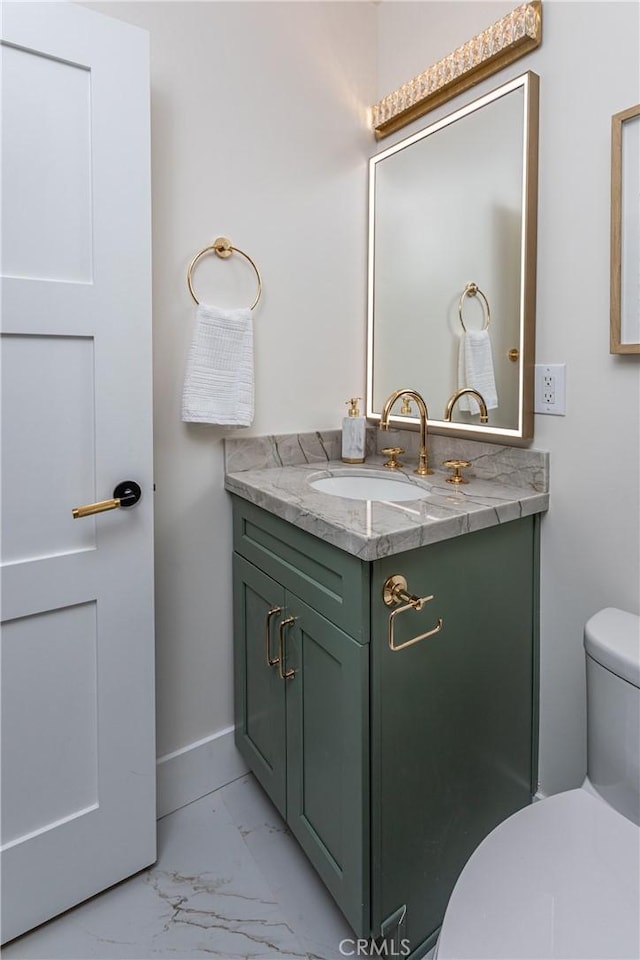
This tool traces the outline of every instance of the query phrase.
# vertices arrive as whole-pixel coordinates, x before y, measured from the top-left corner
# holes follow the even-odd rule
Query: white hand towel
[[[458,368],[458,388],[470,387],[476,390],[483,396],[488,410],[498,408],[498,401],[494,373],[490,338],[488,330],[468,331],[463,334],[460,340]],[[462,410],[468,411],[474,414],[479,413],[480,408],[475,398],[469,395],[465,395],[460,398],[459,405]]]
[[[182,399],[182,421],[236,426],[251,426],[254,414],[253,324],[250,308],[224,310],[213,306],[199,304],[196,311],[195,328],[187,360]]]

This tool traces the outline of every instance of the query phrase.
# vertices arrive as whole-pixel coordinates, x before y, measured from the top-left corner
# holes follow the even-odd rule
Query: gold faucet
[[[448,401],[445,411],[444,418],[445,422],[450,422],[455,403],[464,395],[474,395],[480,408],[480,423],[484,424],[488,423],[489,418],[485,400],[479,392],[472,388],[465,387],[455,392]]]
[[[420,419],[420,442],[419,463],[414,472],[421,476],[429,475],[434,472],[428,468],[427,449],[427,431],[428,411],[425,401],[417,391],[410,389],[405,388],[394,391],[387,399],[383,407],[380,420],[380,430],[389,430],[389,418],[392,407],[400,397],[410,397],[415,401],[418,408]]]

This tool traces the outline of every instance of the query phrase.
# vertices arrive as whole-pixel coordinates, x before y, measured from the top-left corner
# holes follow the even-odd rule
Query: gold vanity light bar
[[[517,7],[513,11],[381,100],[371,108],[371,124],[377,139],[381,139],[517,59],[539,45],[542,37],[542,0],[533,0]]]

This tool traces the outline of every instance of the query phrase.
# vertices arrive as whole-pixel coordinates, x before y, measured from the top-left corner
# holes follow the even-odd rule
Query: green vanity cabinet
[[[234,561],[236,746],[286,821],[354,929],[362,931],[369,925],[369,841],[368,818],[369,778],[369,648],[317,609],[330,610],[334,619],[348,623],[354,615],[349,593],[364,593],[359,562],[326,567],[321,543],[316,557],[302,555],[287,541],[288,525],[244,503],[236,517],[236,550]]]
[[[282,816],[286,818],[286,725],[285,698],[278,667],[273,661],[277,655],[273,653],[273,617],[285,607],[285,590],[271,578],[235,553],[233,570],[234,584],[234,615],[237,640],[235,644],[235,696],[236,730],[242,736],[238,744],[244,757]]]
[[[528,517],[377,561],[372,566],[372,603],[371,644],[371,822],[372,862],[381,866],[372,871],[372,918],[374,929],[401,908],[405,916],[400,935],[417,945],[439,926],[458,874],[477,845],[498,823],[530,802],[537,783],[536,753],[537,721],[537,521]],[[398,614],[393,638],[396,646],[434,628],[442,617],[442,629],[425,640],[392,652],[388,642],[388,610],[380,600],[385,580],[396,573],[406,577],[410,593],[434,596],[418,613],[411,610]]]
[[[279,810],[359,937],[392,936],[397,952],[406,938],[415,952],[431,942],[459,872],[477,845],[495,825],[530,802],[536,785],[537,681],[537,517],[528,517],[370,562],[363,561],[234,495],[234,547],[236,743],[242,755]],[[395,652],[389,645],[390,608],[383,603],[383,587],[390,576],[404,575],[408,593],[433,599],[393,616]],[[437,627],[440,617],[443,628],[413,645],[406,642]]]

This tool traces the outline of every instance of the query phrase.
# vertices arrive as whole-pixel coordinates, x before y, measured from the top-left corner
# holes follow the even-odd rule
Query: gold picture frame
[[[611,130],[611,272],[610,295],[610,353],[615,354],[640,354],[640,103],[613,115]]]

